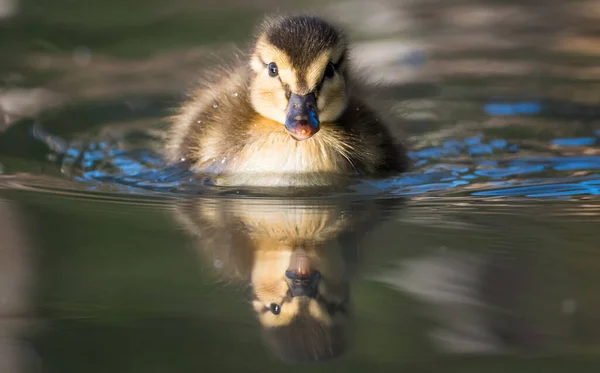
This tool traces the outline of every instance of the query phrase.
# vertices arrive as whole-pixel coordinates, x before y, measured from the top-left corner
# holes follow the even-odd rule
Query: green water
[[[39,1],[25,0],[12,18],[0,20],[0,105],[7,105],[6,92],[41,87],[60,96],[60,100],[26,113],[9,112],[0,124],[0,372],[264,372],[268,371],[553,372],[596,372],[600,366],[599,236],[600,210],[600,127],[597,24],[593,3],[551,1],[543,6],[532,2],[310,2],[304,6],[343,22],[361,48],[387,40],[385,49],[364,49],[359,62],[373,77],[385,80],[381,89],[411,147],[415,171],[383,181],[359,183],[341,193],[302,199],[249,195],[243,190],[185,186],[177,181],[160,179],[163,164],[153,151],[159,145],[145,130],[163,128],[165,115],[178,103],[197,70],[214,63],[210,56],[231,53],[231,42],[241,47],[258,19],[268,12],[298,9],[298,3],[266,1],[250,4],[234,1],[209,2],[173,1],[78,2],[59,0],[49,6]],[[280,228],[298,232],[324,221],[310,238],[325,237],[317,246],[325,282],[339,275],[349,294],[351,312],[344,322],[344,353],[335,360],[298,366],[281,359],[265,339],[251,303],[253,286],[247,275],[257,265],[247,258]],[[54,136],[52,141],[40,141],[31,134],[35,124]],[[61,151],[47,144],[64,145]]]

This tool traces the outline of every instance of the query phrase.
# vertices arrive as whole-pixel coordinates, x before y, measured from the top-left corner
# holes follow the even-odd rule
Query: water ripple
[[[435,196],[465,193],[474,197],[487,197],[572,198],[576,196],[594,196],[600,194],[600,160],[597,137],[557,138],[545,143],[550,146],[543,156],[525,152],[522,145],[517,142],[499,138],[487,138],[482,134],[467,137],[447,139],[435,146],[423,146],[408,152],[415,165],[414,170],[397,177],[376,180],[368,179],[359,180],[349,188],[350,192],[362,195],[393,196]],[[45,142],[60,164],[62,173],[88,186],[89,190],[105,184],[116,186],[133,193],[147,191],[174,193],[208,193],[211,187],[210,180],[198,176],[177,165],[167,166],[159,154],[147,148],[129,148],[126,141],[105,138],[85,141],[78,140],[68,143],[37,128],[36,137]],[[562,148],[569,149],[570,153],[560,153]],[[572,150],[581,148],[580,153]]]

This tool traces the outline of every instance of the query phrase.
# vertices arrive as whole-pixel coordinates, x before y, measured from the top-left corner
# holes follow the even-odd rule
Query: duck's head
[[[336,358],[346,350],[348,329],[350,322],[350,287],[347,280],[343,261],[335,247],[316,247],[311,250],[296,246],[290,256],[288,251],[271,251],[260,253],[256,256],[252,273],[253,308],[257,315],[267,341],[272,348],[282,359],[292,362],[323,361]]]
[[[335,121],[346,109],[348,92],[346,60],[347,56],[347,45],[345,37],[338,29],[321,19],[309,16],[294,16],[266,20],[259,28],[250,61],[250,65],[253,75],[250,89],[252,105],[258,113],[277,122],[281,123],[293,138],[300,141],[310,138],[320,130],[320,123]]]

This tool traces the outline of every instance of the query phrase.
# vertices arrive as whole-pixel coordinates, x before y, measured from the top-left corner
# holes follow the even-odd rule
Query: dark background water
[[[299,10],[296,2],[187,1],[68,1],[2,0],[0,8],[0,124],[0,372],[148,372],[309,370],[332,371],[597,371],[600,364],[599,273],[600,113],[600,1],[308,1],[300,8],[312,10],[346,26],[356,44],[356,61],[368,79],[381,84],[381,103],[392,111],[410,146],[415,170],[383,181],[363,180],[342,192],[305,199],[257,196],[241,189],[220,189],[197,184],[186,175],[167,169],[157,153],[164,119],[189,87],[198,71],[243,46],[253,26],[266,12]],[[344,220],[342,245],[327,241],[322,250],[342,256],[328,263],[346,268],[353,310],[347,349],[342,359],[303,367],[284,363],[266,343],[249,301],[251,284],[233,276],[253,265],[235,262],[244,253],[227,239],[248,234],[244,227],[279,227],[282,221],[300,230],[324,218],[331,227]],[[218,229],[194,219],[186,223],[180,218],[205,208],[225,215]]]

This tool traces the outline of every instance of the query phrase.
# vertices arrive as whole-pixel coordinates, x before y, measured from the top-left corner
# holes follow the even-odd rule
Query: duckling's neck
[[[288,134],[283,125],[263,117],[259,117],[250,124],[246,134],[246,138],[237,148],[225,153],[227,155],[219,159],[215,159],[206,170],[221,175],[220,184],[237,184],[261,186],[287,186],[331,184],[332,175],[346,175],[352,172],[353,168],[350,158],[349,152],[353,150],[340,131],[333,125],[324,124],[319,132],[309,139],[302,141],[295,140]]]

